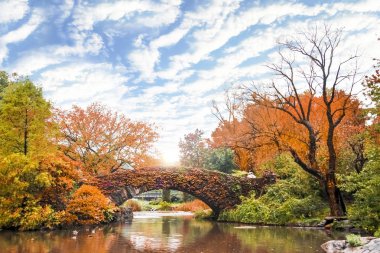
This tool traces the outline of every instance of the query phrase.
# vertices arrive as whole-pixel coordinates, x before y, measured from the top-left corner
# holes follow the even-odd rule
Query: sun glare
[[[167,150],[162,152],[162,157],[163,165],[168,166],[174,166],[179,164],[179,155],[177,151],[169,150]]]

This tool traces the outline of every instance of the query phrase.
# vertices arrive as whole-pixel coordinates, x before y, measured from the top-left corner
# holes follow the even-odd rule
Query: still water
[[[319,246],[324,242],[333,239],[322,230],[295,228],[248,226],[229,223],[218,223],[209,221],[197,220],[187,213],[136,213],[133,222],[128,224],[116,224],[87,228],[76,229],[78,233],[75,237],[73,233],[74,229],[43,232],[16,232],[4,231],[0,232],[0,253],[40,253],[49,252],[53,253],[74,252],[82,253],[123,252],[155,252],[224,253],[268,253],[323,252]]]

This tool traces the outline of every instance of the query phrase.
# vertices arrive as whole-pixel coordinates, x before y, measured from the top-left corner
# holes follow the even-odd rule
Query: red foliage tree
[[[84,171],[91,174],[104,174],[111,173],[116,171],[124,166],[138,167],[151,165],[154,160],[152,154],[152,146],[158,137],[153,125],[139,121],[133,121],[120,114],[114,112],[102,105],[95,103],[88,106],[85,110],[75,105],[70,111],[57,111],[57,119],[62,135],[60,142],[60,146],[65,155],[74,161],[78,162]]]

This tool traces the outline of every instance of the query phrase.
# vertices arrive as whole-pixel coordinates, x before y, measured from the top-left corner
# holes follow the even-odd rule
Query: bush
[[[163,200],[159,198],[159,199],[149,201],[149,205],[159,205],[162,201]]]
[[[233,170],[237,168],[237,167],[234,161],[234,153],[232,149],[228,148],[222,148],[211,149],[206,152],[206,155],[204,165],[205,168],[212,170],[220,171],[221,172],[230,174]]]
[[[252,195],[252,196],[248,198],[244,198],[241,205],[237,206],[237,208],[232,210],[227,210],[221,213],[218,220],[223,220],[230,221],[248,223],[260,223],[268,221],[269,210],[267,206],[262,203]]]
[[[375,237],[379,237],[380,239],[380,226],[374,234]]]
[[[195,212],[194,217],[197,219],[209,219],[213,217],[213,211],[210,209],[206,209],[208,210],[199,210]]]
[[[242,199],[242,202],[236,209],[223,212],[219,217],[220,220],[224,220],[247,223],[263,223],[276,224],[299,223],[310,222],[313,218],[323,214],[323,211],[327,208],[321,197],[318,184],[310,176],[300,169],[288,155],[280,155],[273,161],[267,163],[263,169],[270,169],[274,171],[278,177],[276,184],[268,186],[265,194],[258,198],[254,195]]]
[[[380,147],[370,147],[367,152],[368,161],[360,174],[352,173],[346,176],[342,176],[342,182],[341,186],[346,192],[353,193],[354,199],[353,203],[348,212],[349,219],[353,221],[354,225],[362,228],[372,233],[379,229],[380,225],[380,151]]]
[[[139,202],[139,201],[132,199],[130,199],[126,201],[123,205],[126,207],[128,207],[132,209],[132,211],[141,211],[142,209],[142,207],[140,203]]]
[[[159,204],[159,206],[158,210],[164,211],[168,211],[172,210],[172,207],[170,203],[163,201],[162,200]]]
[[[210,207],[202,201],[197,199],[194,200],[190,202],[184,203],[174,208],[174,210],[179,211],[188,211],[193,212],[210,209]]]
[[[362,245],[361,238],[359,235],[352,234],[348,234],[347,236],[346,234],[346,240],[349,244],[349,245],[353,247],[357,247]]]
[[[103,195],[99,189],[93,186],[87,185],[82,185],[73,195],[67,206],[67,212],[73,216],[74,223],[85,224],[97,224],[106,221],[106,212],[112,212],[112,207],[108,203],[107,198]]]

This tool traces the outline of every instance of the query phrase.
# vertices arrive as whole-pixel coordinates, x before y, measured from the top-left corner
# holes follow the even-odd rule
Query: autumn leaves
[[[103,222],[112,219],[113,207],[102,193],[95,187],[81,184],[94,176],[112,173],[124,167],[137,167],[149,165],[155,160],[151,154],[151,148],[158,136],[153,125],[138,121],[134,121],[99,104],[93,104],[85,109],[75,106],[70,110],[61,110],[53,108],[51,103],[44,98],[42,90],[26,78],[15,75],[10,76],[4,72],[0,72],[0,228],[7,228],[27,230],[45,227],[49,228],[69,224],[89,224]]]

